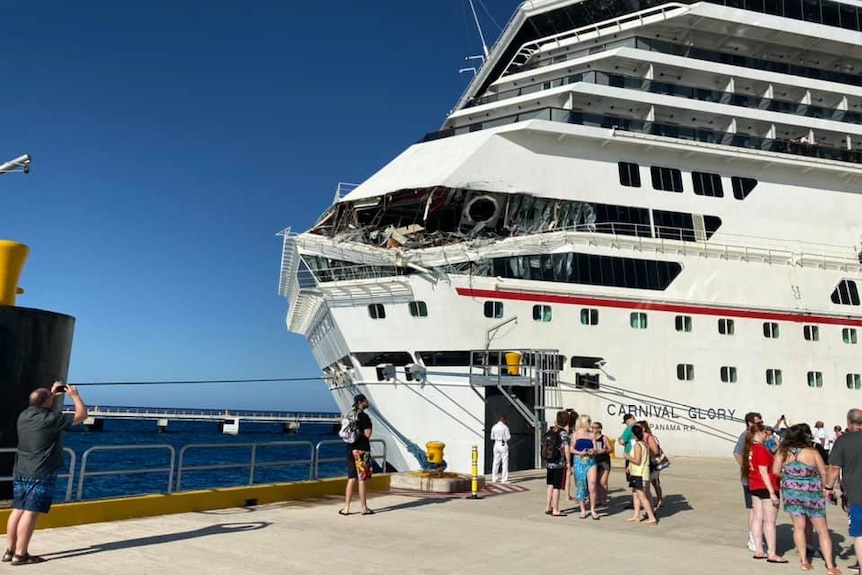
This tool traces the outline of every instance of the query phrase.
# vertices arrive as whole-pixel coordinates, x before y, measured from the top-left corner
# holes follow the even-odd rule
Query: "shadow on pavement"
[[[78,549],[74,549],[53,553],[41,554],[45,559],[56,560],[77,557],[103,552],[161,544],[215,535],[221,535],[246,532],[266,528],[272,524],[269,522],[246,522],[242,523],[226,523],[213,525],[194,530],[111,542]]]

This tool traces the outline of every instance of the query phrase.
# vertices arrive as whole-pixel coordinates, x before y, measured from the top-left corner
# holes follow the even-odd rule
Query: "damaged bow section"
[[[401,190],[379,197],[339,202],[320,218],[310,232],[340,241],[361,243],[379,247],[411,249],[433,247],[474,240],[496,240],[515,236],[565,230],[602,231],[650,237],[649,209],[538,197],[527,193],[503,193],[437,186],[426,188]]]

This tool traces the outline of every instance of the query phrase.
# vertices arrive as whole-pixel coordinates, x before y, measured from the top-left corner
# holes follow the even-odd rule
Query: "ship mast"
[[[483,53],[485,60],[488,56],[489,52],[481,25],[479,21],[473,0],[468,0],[472,13],[477,30],[482,44]]]

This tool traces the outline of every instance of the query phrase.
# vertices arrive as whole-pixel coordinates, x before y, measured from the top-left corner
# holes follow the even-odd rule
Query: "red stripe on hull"
[[[776,312],[747,309],[726,308],[652,302],[646,301],[632,301],[569,295],[531,292],[518,292],[498,290],[487,290],[463,288],[456,288],[456,292],[462,296],[502,300],[510,300],[569,305],[577,305],[610,308],[657,311],[682,314],[714,316],[819,324],[825,324],[847,326],[862,326],[862,319],[857,318],[817,315],[802,313]]]

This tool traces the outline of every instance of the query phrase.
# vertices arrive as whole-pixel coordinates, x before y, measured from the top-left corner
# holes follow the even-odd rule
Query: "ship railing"
[[[345,196],[357,188],[360,184],[345,182],[338,182],[334,196],[333,200],[333,204],[334,204],[341,200]]]
[[[563,41],[572,39],[578,43],[584,36],[593,37],[600,37],[606,32],[617,33],[629,27],[643,27],[646,21],[656,16],[666,18],[669,11],[690,10],[689,6],[677,3],[670,3],[655,7],[651,7],[615,18],[548,36],[525,43],[521,47],[508,64],[503,75],[507,75],[528,69],[534,69],[535,65],[527,66],[530,57],[550,45],[560,47]]]
[[[345,463],[345,443],[340,440],[323,440],[316,444],[306,441],[287,441],[244,443],[191,444],[181,447],[178,456],[174,447],[166,444],[126,445],[99,445],[88,448],[82,455],[80,468],[77,467],[77,455],[71,448],[63,448],[64,454],[69,456],[69,462],[65,470],[58,475],[58,479],[66,479],[64,502],[84,500],[85,487],[87,478],[156,474],[163,474],[165,478],[165,491],[146,489],[138,493],[123,492],[120,496],[180,492],[184,480],[188,483],[187,475],[191,472],[248,469],[245,485],[259,484],[259,470],[278,467],[308,466],[307,480],[321,480],[321,464]],[[148,466],[122,464],[119,455],[142,451],[162,452],[167,463]],[[384,440],[371,439],[373,459],[384,471],[388,466],[387,444]],[[216,450],[219,454],[214,460],[222,459],[217,463],[200,464],[189,463],[189,451]],[[261,452],[268,449],[293,450],[300,449],[304,456],[274,459],[263,456]],[[248,453],[248,460],[226,460],[221,457],[225,451],[244,447]],[[94,453],[110,453],[112,462],[105,469],[103,463],[93,464]],[[17,452],[16,447],[0,448],[0,454],[13,454]],[[12,483],[14,476],[0,476],[0,483]],[[339,456],[329,455],[337,451]],[[149,487],[152,483],[148,481],[144,483]]]
[[[585,243],[591,245],[630,249],[639,252],[673,253],[684,256],[713,257],[720,259],[790,264],[802,267],[839,268],[849,269],[859,265],[859,247],[849,245],[845,246],[722,232],[720,228],[707,236],[706,230],[693,227],[664,226],[616,221],[557,226],[555,222],[543,222],[539,225],[516,230],[515,235],[503,238],[491,246],[471,247],[469,240],[412,251],[411,260],[421,266],[440,269],[441,273],[456,273],[466,271],[480,259],[495,257],[496,250],[509,251],[514,249],[541,254],[571,244]],[[322,285],[344,281],[393,278],[413,270],[394,267],[400,254],[358,243],[337,242],[331,238],[317,237],[304,244],[304,248],[338,256],[326,260],[327,268],[309,270]],[[380,257],[389,258],[389,266],[369,265],[354,262],[365,259],[368,250],[377,250]]]
[[[767,153],[776,153],[858,164],[862,162],[862,150],[832,147],[824,145],[798,143],[783,139],[773,139],[741,133],[723,132],[697,127],[689,127],[600,114],[595,114],[552,107],[546,107],[447,129],[425,135],[419,142],[424,142],[532,120],[540,120],[602,128],[610,130],[611,135],[626,133],[688,141],[692,145],[718,145],[749,149]],[[799,130],[798,126],[781,125],[781,130]]]
[[[68,472],[58,474],[57,479],[66,479],[65,501],[71,501],[72,497],[77,458],[76,454],[71,448],[63,448],[63,454],[69,456]],[[17,453],[17,448],[9,447],[4,448],[0,448],[0,454],[5,453],[9,453],[13,454]],[[14,480],[14,476],[0,476],[0,483],[9,483]]]

